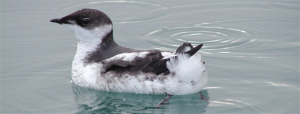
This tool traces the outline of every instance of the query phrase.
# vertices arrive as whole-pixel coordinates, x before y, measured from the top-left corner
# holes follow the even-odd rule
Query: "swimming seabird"
[[[204,45],[202,44],[194,47],[189,43],[184,43],[174,52],[154,50],[137,50],[124,47],[121,46],[116,43],[113,38],[113,27],[111,19],[104,13],[98,10],[92,9],[81,9],[64,17],[50,20],[52,22],[57,23],[66,27],[75,33],[78,42],[77,47],[77,51],[72,64],[72,81],[76,84],[80,86],[94,89],[118,92],[125,92],[149,94],[181,95],[197,93],[203,89],[207,82],[207,74],[204,63],[201,59],[201,55],[197,51]]]

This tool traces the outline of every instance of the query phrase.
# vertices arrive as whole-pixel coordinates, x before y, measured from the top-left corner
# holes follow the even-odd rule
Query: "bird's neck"
[[[78,38],[77,51],[74,60],[79,60],[83,62],[88,62],[85,60],[89,57],[88,56],[95,52],[100,50],[103,46],[103,44],[111,44],[115,43],[113,37],[113,30],[112,25],[102,25],[104,26],[96,27],[95,28],[90,30],[84,29],[80,27],[69,27],[75,33],[77,40]]]
[[[95,53],[98,53],[108,46],[116,44],[114,41],[113,36],[113,31],[111,27],[106,28],[108,29],[97,30],[98,28],[90,32],[97,31],[98,31],[98,33],[93,35],[88,35],[80,33],[78,34],[75,33],[78,40],[77,49],[77,51],[74,58],[72,68],[73,75],[82,72],[86,71],[84,70],[88,63],[89,64],[90,64],[95,61],[91,61],[91,56],[94,56]]]

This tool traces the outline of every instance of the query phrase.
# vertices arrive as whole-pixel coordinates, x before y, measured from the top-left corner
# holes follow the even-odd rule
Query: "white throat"
[[[64,24],[64,26],[68,28],[70,30],[74,32],[76,37],[78,40],[78,44],[81,43],[87,45],[91,45],[89,46],[94,47],[100,44],[105,36],[113,29],[111,24],[106,25],[102,25],[98,27],[96,27],[92,29],[87,29],[80,26],[76,24]]]
[[[83,28],[80,26],[76,24],[64,24],[67,28],[75,33],[77,40],[78,38],[77,52],[75,56],[75,58],[77,57],[81,57],[77,59],[82,59],[88,54],[94,51],[98,48],[98,46],[102,41],[105,36],[110,32],[112,31],[112,26],[111,24],[99,26],[100,27],[96,27],[93,29],[87,29]]]
[[[72,78],[79,77],[84,77],[84,72],[86,72],[86,67],[90,67],[85,64],[85,59],[89,54],[95,51],[96,51],[97,48],[99,48],[99,43],[100,45],[103,39],[108,33],[112,31],[112,26],[111,24],[107,25],[103,25],[89,30],[81,27],[81,26],[74,24],[65,24],[66,27],[75,33],[77,40],[78,38],[77,51],[74,58],[72,66]]]

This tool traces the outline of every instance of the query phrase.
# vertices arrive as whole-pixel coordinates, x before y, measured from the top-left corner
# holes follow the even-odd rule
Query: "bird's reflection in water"
[[[139,94],[129,93],[122,93],[103,91],[91,89],[80,87],[74,84],[72,84],[74,95],[74,100],[78,105],[78,113],[119,113],[123,112],[132,113],[189,113],[187,112],[194,113],[204,113],[209,103],[209,99],[207,90],[200,91],[205,98],[199,94],[185,95],[181,95],[173,96],[169,100],[169,104],[161,106],[159,109],[156,109],[156,106],[167,96],[163,95]]]

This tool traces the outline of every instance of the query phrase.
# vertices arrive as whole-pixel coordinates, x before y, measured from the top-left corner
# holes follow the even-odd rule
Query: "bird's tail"
[[[176,55],[181,54],[186,54],[190,56],[192,56],[199,50],[200,50],[203,45],[204,44],[197,45],[199,46],[194,47],[189,43],[183,43],[176,51],[175,55],[176,53]]]
[[[196,53],[203,45],[203,44],[197,45],[199,46],[194,47],[189,43],[185,43],[179,47],[176,51],[175,54],[177,56],[171,57],[169,61],[166,61],[166,66],[171,74],[173,75],[173,77],[166,81],[165,80],[167,91],[167,93],[172,94],[190,94],[198,92],[203,89],[207,82],[207,74],[205,70],[206,69],[204,63],[201,58],[201,55]]]

